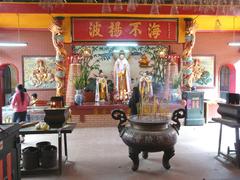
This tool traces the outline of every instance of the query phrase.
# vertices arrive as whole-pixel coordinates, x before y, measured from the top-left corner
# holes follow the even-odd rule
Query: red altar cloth
[[[102,104],[90,103],[84,103],[84,104],[79,106],[77,105],[73,105],[70,107],[72,116],[73,115],[80,115],[80,120],[81,122],[85,122],[85,115],[90,115],[107,114],[111,114],[111,111],[115,109],[121,109],[125,111],[128,114],[130,110],[128,106],[129,105],[119,104],[112,104],[106,103]]]

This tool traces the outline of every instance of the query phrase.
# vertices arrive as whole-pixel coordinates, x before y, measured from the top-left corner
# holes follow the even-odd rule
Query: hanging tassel
[[[39,0],[39,5],[44,8],[52,10],[54,7],[55,6],[66,2],[66,0]],[[7,1],[13,1],[11,0],[4,0]]]
[[[231,0],[230,3],[230,9],[229,16],[232,12],[232,15],[237,15],[238,13],[240,2],[239,0],[237,1]]]
[[[109,0],[103,0],[102,11],[102,13],[111,13],[111,6],[110,8]]]
[[[114,6],[113,11],[115,11],[119,12],[123,10],[122,1],[123,0],[115,0],[115,2]]]
[[[127,12],[135,12],[136,10],[136,4],[135,0],[130,0],[128,1]]]
[[[171,8],[170,14],[174,15],[175,14],[179,14],[177,3],[177,0],[173,0],[173,4]]]
[[[216,15],[222,15],[226,13],[225,10],[225,6],[222,4],[221,3],[222,0],[217,0],[217,6]]]
[[[154,0],[152,3],[151,10],[150,9],[150,14],[159,14],[159,9],[158,0]]]

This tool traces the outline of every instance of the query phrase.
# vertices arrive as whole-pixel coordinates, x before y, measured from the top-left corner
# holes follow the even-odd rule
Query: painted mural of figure
[[[48,70],[44,60],[38,60],[37,63],[37,67],[38,73],[36,74],[38,78],[38,79],[40,82],[44,82],[47,77],[47,70]]]
[[[96,78],[96,85],[95,100],[97,102],[104,102],[108,100],[108,91],[107,80],[106,80],[102,71],[101,69],[99,72],[99,77]]]
[[[201,76],[204,71],[204,68],[203,68],[199,59],[194,59],[193,65],[192,70],[193,68],[193,80],[195,81],[199,79],[200,79]]]
[[[54,76],[52,72],[51,74],[51,70],[48,70],[48,68],[44,60],[40,59],[39,59],[36,64],[37,66],[33,71],[31,78],[32,84],[36,87],[37,87],[45,83],[51,82],[50,83],[54,81]]]
[[[130,74],[130,67],[128,62],[126,58],[125,59],[125,54],[123,50],[122,49],[119,53],[119,56],[114,65],[114,83],[116,94],[117,92],[116,96],[118,100],[122,100],[124,101],[129,99],[130,91],[131,93],[130,84],[131,79]]]

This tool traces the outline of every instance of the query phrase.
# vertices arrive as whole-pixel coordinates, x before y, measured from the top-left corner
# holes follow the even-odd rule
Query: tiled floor
[[[62,176],[53,175],[33,177],[23,177],[24,180],[78,180],[162,180],[217,180],[221,179],[232,180],[240,180],[240,169],[239,169],[231,163],[221,158],[220,159],[216,159],[219,132],[219,124],[214,123],[210,123],[203,126],[197,126],[193,127],[189,126],[182,126],[180,132],[176,146],[176,153],[170,162],[172,167],[170,170],[165,170],[162,166],[161,162],[162,158],[162,152],[150,154],[148,159],[146,161],[141,158],[138,172],[132,172],[131,169],[132,162],[128,157],[128,149],[119,136],[117,128],[91,128],[75,129],[73,133],[68,136],[69,157],[69,161],[65,164]],[[25,136],[26,138],[24,146],[34,145],[37,142],[44,140],[51,140],[55,145],[57,142],[57,135],[53,135],[49,136],[45,135],[38,136],[34,135]],[[235,136],[233,128],[223,127],[223,151],[227,151],[227,145],[231,145],[232,149]]]

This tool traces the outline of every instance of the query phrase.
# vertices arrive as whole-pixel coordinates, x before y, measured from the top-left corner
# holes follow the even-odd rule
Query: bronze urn
[[[162,161],[163,167],[170,170],[169,160],[173,157],[175,153],[174,146],[176,144],[178,131],[180,129],[180,125],[179,118],[185,118],[185,109],[179,109],[175,111],[170,115],[151,116],[136,116],[138,115],[131,116],[128,120],[124,111],[118,109],[112,111],[112,115],[113,119],[120,121],[118,127],[119,132],[120,136],[125,144],[129,147],[129,156],[133,163],[132,170],[135,171],[139,168],[139,154],[142,153],[142,157],[147,160],[149,152],[157,152],[162,151],[164,152]],[[173,123],[170,123],[172,119]],[[129,121],[129,123],[125,122]]]

